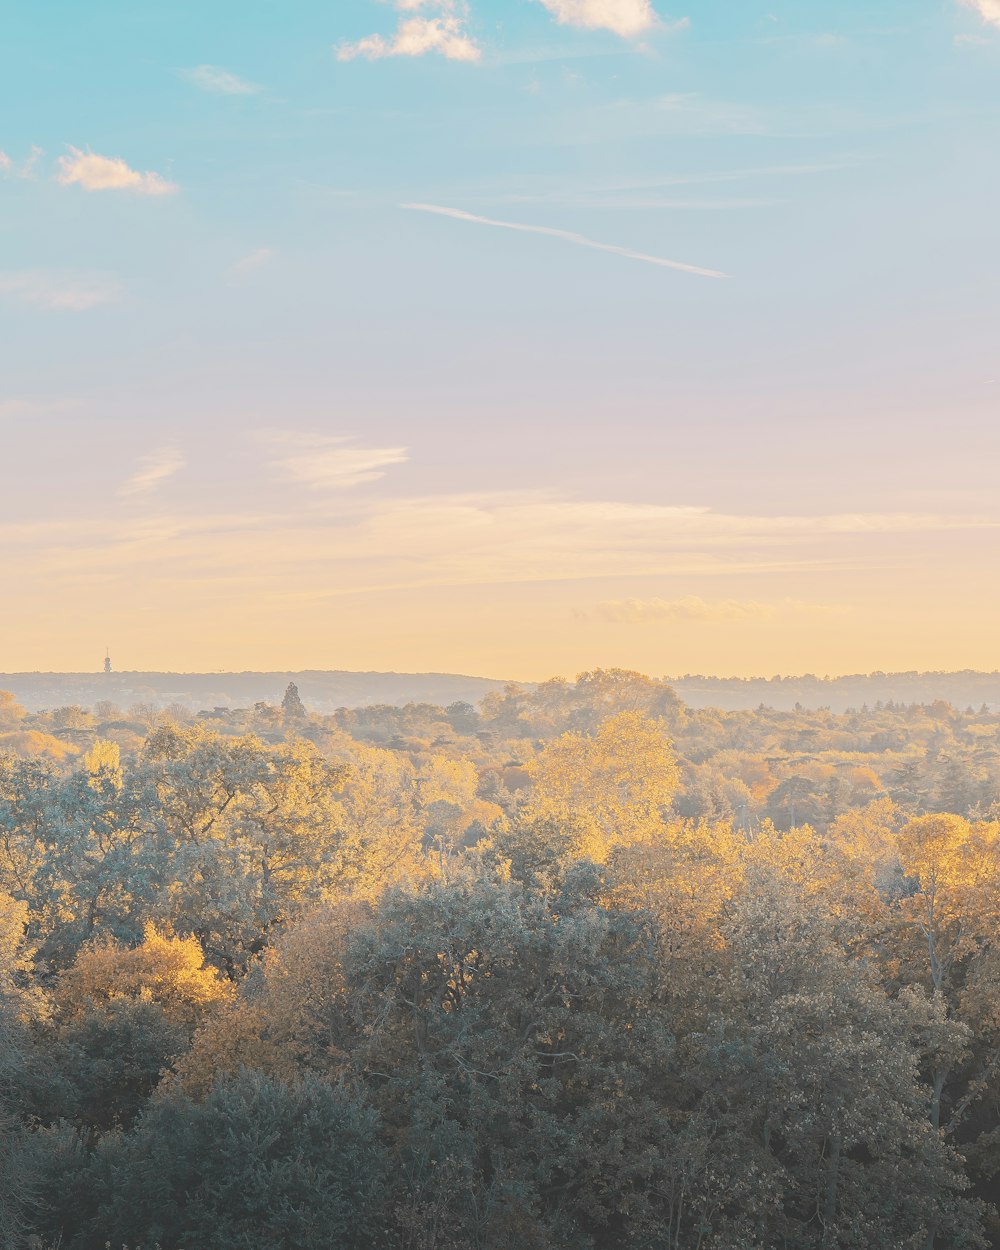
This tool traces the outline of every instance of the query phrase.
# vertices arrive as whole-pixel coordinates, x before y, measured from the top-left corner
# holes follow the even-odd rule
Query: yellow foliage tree
[[[164,934],[148,923],[142,945],[130,949],[112,941],[94,943],[81,949],[72,965],[60,979],[53,995],[53,1003],[58,1017],[66,1022],[83,1017],[90,1008],[124,998],[145,1000],[158,1004],[168,1022],[192,1033],[210,1011],[232,999],[233,987],[213,968],[206,966],[201,946],[194,937],[183,938]]]
[[[333,875],[337,891],[352,893],[364,898],[374,898],[390,883],[416,871],[420,859],[423,828],[421,819],[417,773],[410,761],[394,752],[352,742],[341,792],[334,805],[333,819],[336,831]]]
[[[0,690],[0,727],[7,728],[17,725],[26,715],[25,709],[17,702],[13,694],[5,690]]]
[[[234,1075],[242,1068],[252,1068],[289,1081],[306,1068],[336,1072],[347,1061],[346,1020],[346,984],[343,967],[351,934],[370,915],[364,904],[343,902],[304,918],[263,955],[252,994],[242,992],[221,1012],[209,1018],[196,1034],[192,1048],[176,1065],[176,1079],[189,1095],[203,1098],[220,1074]]]
[[[120,791],[124,781],[119,743],[98,739],[84,757],[84,765],[91,778],[90,783],[91,788],[99,790],[106,787]]]
[[[31,966],[31,952],[24,941],[29,912],[27,905],[0,891],[0,1021],[4,1016],[25,1021],[41,1014],[43,1006],[41,991],[25,987],[31,984],[28,976]]]
[[[584,849],[598,862],[605,860],[612,848],[657,840],[664,832],[664,816],[680,783],[678,766],[661,721],[651,720],[636,711],[628,711],[606,719],[591,736],[571,731],[547,743],[526,766],[533,786],[529,803],[530,818],[582,817],[594,829],[590,845]]]
[[[900,930],[897,935],[902,977],[930,994],[939,1011],[972,1028],[979,1044],[966,1064],[961,1087],[953,1088],[959,1057],[951,1050],[939,1048],[928,1036],[926,1060],[931,1079],[931,1118],[935,1128],[942,1124],[954,1131],[970,1106],[992,1087],[1000,1067],[1000,961],[995,936],[1000,925],[1000,826],[995,822],[970,822],[954,814],[930,814],[912,819],[896,834],[895,843],[903,873],[916,888],[912,894],[900,900],[898,911]]]
[[[80,752],[79,748],[72,743],[43,732],[31,729],[0,733],[0,753],[7,753],[28,758],[41,758],[62,761],[78,756]]]
[[[727,822],[675,821],[669,824],[655,843],[617,847],[609,857],[606,876],[609,903],[614,907],[645,911],[655,917],[659,936],[660,976],[676,1005],[683,1004],[695,980],[705,975],[705,967],[716,967],[722,950],[721,921],[727,905],[742,881],[745,841]]]
[[[903,872],[917,884],[916,892],[901,902],[900,911],[907,926],[921,937],[916,949],[934,990],[947,991],[956,967],[990,942],[1000,921],[1000,826],[996,823],[972,823],[957,815],[939,814],[917,817],[905,825],[894,839]]]

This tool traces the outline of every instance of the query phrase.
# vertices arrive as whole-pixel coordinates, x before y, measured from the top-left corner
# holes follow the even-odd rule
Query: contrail
[[[628,248],[596,241],[578,233],[554,228],[503,221],[469,213],[459,209],[422,203],[407,203],[400,206],[404,209],[436,214],[464,221],[517,231],[554,237],[581,246],[610,253],[645,263],[711,278],[724,278],[729,276],[723,272],[684,263],[639,252]]]

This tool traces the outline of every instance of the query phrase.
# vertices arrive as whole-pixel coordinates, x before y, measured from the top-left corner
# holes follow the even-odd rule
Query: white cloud
[[[126,497],[144,496],[150,494],[164,481],[173,476],[186,466],[186,462],[177,447],[164,447],[141,459],[137,470],[120,488],[119,494]]]
[[[336,48],[337,59],[343,62],[361,58],[372,60],[401,56],[417,57],[434,52],[450,60],[474,62],[481,58],[481,50],[468,32],[469,11],[465,0],[395,0],[395,9],[402,14],[411,13],[418,15],[399,19],[396,30],[389,39],[377,33],[354,42],[344,42]],[[419,16],[420,9],[430,9],[432,16]]]
[[[644,253],[620,246],[596,241],[574,232],[548,227],[509,222],[476,215],[457,209],[435,205],[416,203],[408,203],[401,206],[405,209],[439,215],[463,221],[521,232],[542,235],[559,239],[584,247],[609,253],[656,266],[664,267],[711,278],[723,278],[728,276],[721,271],[705,268]]]
[[[649,0],[539,0],[560,23],[591,30],[605,29],[625,38],[635,38],[648,33],[662,24]],[[672,26],[682,28],[688,24],[685,18]]]
[[[261,269],[270,263],[274,255],[273,248],[261,247],[254,250],[231,265],[228,271],[230,277],[237,278]]]
[[[348,446],[353,441],[349,438],[279,432],[261,434],[260,438],[278,452],[272,463],[283,476],[314,489],[346,489],[378,480],[385,476],[385,469],[393,465],[406,463],[410,458],[406,447],[382,448],[363,448]]]
[[[36,307],[54,311],[84,311],[100,305],[116,302],[121,299],[124,292],[121,283],[107,275],[35,270],[20,271],[0,271],[0,296],[5,296]]]
[[[2,150],[0,150],[0,171],[6,173],[10,172],[13,166],[13,163],[10,157]]]
[[[984,22],[1000,28],[1000,0],[959,0],[960,4],[978,13]]]
[[[60,170],[56,180],[63,185],[78,184],[87,191],[128,190],[143,195],[158,196],[175,192],[177,187],[154,172],[142,173],[133,169],[121,158],[109,157],[71,147],[68,155],[60,156],[58,162]]]
[[[204,64],[192,68],[181,70],[179,75],[185,80],[203,90],[211,93],[234,96],[245,96],[259,93],[262,89],[260,85],[244,79],[220,67]]]

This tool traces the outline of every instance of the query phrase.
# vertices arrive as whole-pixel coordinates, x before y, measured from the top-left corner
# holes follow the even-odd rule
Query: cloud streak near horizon
[[[726,278],[730,275],[722,271],[652,255],[619,245],[601,242],[575,232],[551,227],[506,221],[473,214],[456,208],[408,201],[400,206],[406,210],[432,214],[467,222],[524,233],[536,234],[557,239],[590,249],[604,252],[648,264],[714,279]]]
[[[637,625],[695,622],[718,624],[758,621],[769,621],[782,614],[808,615],[813,614],[829,614],[844,610],[831,605],[802,603],[794,600],[784,600],[776,604],[749,600],[728,599],[708,601],[697,595],[687,595],[670,601],[659,597],[648,599],[607,600],[597,604],[592,614],[599,619],[612,624]]]
[[[294,481],[313,489],[348,489],[382,479],[388,467],[409,461],[409,450],[405,447],[376,448],[354,447],[348,445],[353,441],[350,437],[306,434],[289,431],[265,432],[258,434],[258,440],[270,446],[277,454],[271,463],[285,479]]]
[[[124,497],[144,496],[150,494],[164,481],[173,476],[186,466],[186,462],[177,447],[164,447],[143,458],[138,469],[121,487],[119,494]]]
[[[41,622],[59,617],[54,605],[71,597],[98,593],[104,611],[135,632],[157,604],[163,629],[142,641],[190,667],[201,652],[199,639],[177,635],[177,615],[210,612],[218,630],[238,626],[230,654],[251,657],[262,647],[350,648],[354,666],[367,669],[389,643],[408,663],[479,665],[484,632],[491,624],[505,634],[499,642],[535,673],[541,663],[574,665],[613,644],[634,667],[654,663],[666,628],[688,648],[737,646],[743,656],[772,657],[768,647],[802,646],[793,663],[806,668],[817,638],[800,631],[804,618],[829,634],[839,614],[873,605],[850,589],[864,577],[878,579],[935,549],[940,561],[983,546],[1000,525],[995,515],[877,512],[767,515],[528,490],[394,496],[364,488],[410,457],[402,446],[354,446],[331,436],[272,431],[255,436],[267,449],[258,466],[287,484],[266,489],[264,478],[244,478],[238,507],[198,495],[197,476],[184,492],[158,492],[179,465],[178,449],[165,446],[140,461],[113,508],[99,492],[86,510],[0,520],[0,577],[19,586]],[[20,645],[44,646],[36,626]],[[130,618],[138,597],[145,616]],[[519,636],[528,613],[532,631]],[[774,668],[771,658],[752,662]]]
[[[274,432],[257,436],[278,453],[269,463],[286,481],[318,492],[316,505],[236,514],[182,509],[136,521],[108,514],[0,528],[0,545],[31,560],[47,576],[109,570],[128,581],[134,568],[168,568],[179,583],[193,583],[226,570],[277,586],[295,581],[298,589],[322,595],[420,587],[525,583],[673,575],[724,576],[736,573],[821,571],[882,559],[884,541],[906,538],[926,543],[930,536],[997,530],[1000,520],[993,516],[892,513],[769,515],[718,512],[708,507],[565,498],[545,491],[384,498],[341,493],[383,477],[387,468],[409,460],[406,448],[350,448],[344,439]],[[144,458],[120,494],[144,496],[185,465],[177,448],[165,447]],[[652,600],[637,615],[694,615],[693,601]],[[328,587],[331,570],[338,569],[336,593]],[[288,553],[295,552],[293,580]]]

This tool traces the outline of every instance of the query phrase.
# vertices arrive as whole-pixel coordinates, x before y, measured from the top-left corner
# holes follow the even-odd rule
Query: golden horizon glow
[[[549,0],[525,5],[353,1],[251,19],[224,5],[198,26],[152,7],[142,28],[72,10],[26,16],[17,32],[30,54],[7,59],[0,82],[12,121],[0,139],[0,194],[13,254],[0,265],[0,467],[1,670],[89,668],[110,640],[122,665],[159,670],[332,668],[461,672],[532,680],[602,666],[733,675],[995,668],[1000,545],[996,206],[1000,189],[992,120],[1000,35],[991,0],[921,6],[889,0],[876,28],[860,2],[763,15],[733,4],[670,14],[651,0]]]

